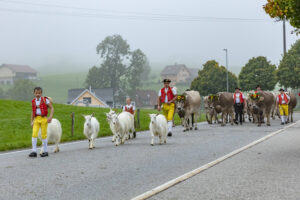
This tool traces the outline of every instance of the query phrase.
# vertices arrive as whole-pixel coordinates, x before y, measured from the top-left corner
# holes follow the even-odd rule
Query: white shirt
[[[284,95],[285,94],[281,94],[282,104],[287,104],[287,102],[285,102]],[[286,94],[287,99],[290,100],[290,96]],[[277,95],[277,102],[279,102],[279,98]]]
[[[173,87],[172,89],[173,95],[177,95],[177,92],[175,88]],[[166,104],[168,102],[168,98],[166,94],[165,100]],[[161,97],[161,90],[159,90],[158,96]],[[165,88],[165,92],[167,95],[168,88]]]
[[[242,93],[235,93],[236,97],[235,103],[240,103],[240,94]],[[245,99],[245,97],[243,93],[242,94],[243,99]],[[233,96],[234,98],[234,95]]]
[[[41,109],[39,108],[41,100],[41,98],[38,100],[36,97],[35,99],[37,108],[36,111],[36,115],[41,115]],[[50,103],[50,102],[46,97],[46,105],[49,105]]]
[[[130,105],[127,105],[123,106],[123,111],[125,111],[125,107],[128,109],[133,108],[133,111],[135,111],[135,105],[134,107],[131,103]]]

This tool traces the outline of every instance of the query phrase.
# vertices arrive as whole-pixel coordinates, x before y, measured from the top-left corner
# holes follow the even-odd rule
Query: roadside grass
[[[0,100],[0,151],[12,150],[14,149],[30,147],[31,145],[31,141],[32,129],[30,125],[31,107],[31,102],[16,101],[8,100]],[[83,129],[84,119],[81,114],[89,114],[94,113],[100,124],[100,131],[98,136],[101,137],[108,136],[112,135],[111,131],[107,122],[105,113],[110,111],[109,109],[103,108],[99,108],[83,107],[59,104],[54,104],[55,113],[54,114],[54,118],[58,119],[61,122],[63,131],[61,142],[80,140],[85,139],[85,136],[83,134]],[[148,130],[150,119],[148,114],[153,113],[159,113],[155,110],[147,109],[142,109],[140,112],[140,128],[137,129],[137,131]],[[75,114],[75,119],[74,134],[75,135],[71,136],[71,114],[73,111]],[[180,121],[179,117],[175,114],[175,124],[179,125]],[[205,121],[205,117],[202,113],[201,117],[201,121]],[[117,113],[122,110],[117,109]],[[40,140],[39,143],[40,146]]]

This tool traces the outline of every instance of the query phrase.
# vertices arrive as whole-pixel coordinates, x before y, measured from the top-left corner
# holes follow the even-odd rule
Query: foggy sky
[[[8,3],[0,0],[0,63],[25,64],[29,65],[44,72],[63,73],[70,71],[87,71],[91,66],[100,64],[99,56],[96,52],[96,47],[107,35],[120,34],[127,40],[132,49],[140,48],[147,56],[152,66],[163,68],[166,64],[183,63],[190,67],[199,68],[206,60],[215,59],[225,66],[225,57],[224,48],[229,49],[229,65],[231,69],[243,66],[251,57],[260,56],[265,56],[274,64],[279,64],[283,51],[282,22],[275,22],[267,16],[261,6],[267,1],[263,0],[155,0],[148,1],[142,0],[84,0],[31,0],[27,1],[17,0],[17,1],[49,4],[116,11],[149,13],[167,15],[177,15],[207,17],[265,19],[261,21],[211,20],[191,21],[131,20],[117,17],[117,19],[98,17],[68,16],[61,16],[57,14],[50,14],[32,13],[31,11],[74,14],[102,14],[91,10],[77,10]],[[299,37],[290,33],[293,28],[287,24],[287,47],[289,48]],[[18,11],[10,12],[4,11],[2,9],[30,11],[28,14]],[[109,14],[118,15],[115,11]]]

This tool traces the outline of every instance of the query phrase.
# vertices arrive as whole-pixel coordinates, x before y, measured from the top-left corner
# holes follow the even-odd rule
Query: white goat
[[[109,122],[110,128],[111,129],[113,133],[112,142],[115,142],[116,138],[115,139],[116,133],[115,135],[114,130],[113,126],[114,128],[112,121],[112,117],[113,115],[117,115],[116,112],[111,109],[110,108],[110,112],[108,113],[106,113],[108,124]]]
[[[91,149],[95,148],[95,146],[94,142],[98,135],[99,129],[100,131],[100,126],[98,120],[93,116],[94,114],[90,115],[83,115],[84,119],[85,117],[84,130],[84,134],[87,138],[89,142],[89,149]]]
[[[51,123],[48,124],[47,131],[47,140],[48,144],[50,142],[55,144],[54,154],[60,151],[58,146],[60,142],[62,133],[61,123],[56,119],[52,119]],[[44,147],[42,146],[40,153],[41,155],[44,151]],[[40,140],[41,138],[41,130],[39,130],[39,134],[38,135]]]
[[[117,115],[112,115],[112,119],[110,125],[110,127],[114,135],[115,141],[115,145],[117,146],[121,144],[124,144],[125,140],[129,138],[129,133],[130,131],[134,132],[134,122],[133,115],[128,112],[123,112]]]
[[[149,127],[152,139],[151,142],[152,147],[154,144],[154,136],[158,136],[159,138],[159,143],[162,144],[162,140],[164,140],[164,143],[166,143],[166,139],[168,130],[168,126],[167,121],[164,115],[160,114],[150,114],[150,123]]]

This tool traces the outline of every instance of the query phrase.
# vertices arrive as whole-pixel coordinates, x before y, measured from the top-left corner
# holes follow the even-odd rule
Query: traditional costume
[[[281,124],[287,123],[288,111],[288,105],[290,98],[290,96],[285,93],[280,93],[277,97],[276,101],[277,101],[279,108],[281,118],[282,122]],[[278,90],[281,91],[285,91],[282,89]]]

